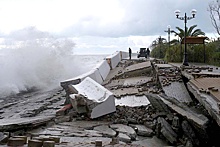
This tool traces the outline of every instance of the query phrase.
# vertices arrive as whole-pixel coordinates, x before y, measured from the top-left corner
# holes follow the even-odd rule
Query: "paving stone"
[[[119,140],[124,142],[129,143],[131,142],[131,138],[127,135],[123,133],[119,133],[118,136]]]
[[[119,132],[127,134],[130,138],[131,137],[132,140],[135,140],[136,138],[136,133],[132,127],[126,125],[120,124],[113,124],[109,126],[113,129],[114,129]]]
[[[102,125],[100,126],[94,127],[94,130],[98,131],[104,135],[102,136],[110,137],[114,137],[116,134],[116,132],[112,129],[108,127],[110,126],[106,125]]]
[[[149,128],[145,127],[147,126],[141,125],[129,125],[133,127],[133,128],[137,128],[137,135],[142,136],[149,137],[153,136],[153,130]]]

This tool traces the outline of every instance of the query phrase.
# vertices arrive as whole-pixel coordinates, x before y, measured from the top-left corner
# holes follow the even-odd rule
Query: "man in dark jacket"
[[[129,46],[129,58],[131,61],[131,57],[132,51],[130,47]]]

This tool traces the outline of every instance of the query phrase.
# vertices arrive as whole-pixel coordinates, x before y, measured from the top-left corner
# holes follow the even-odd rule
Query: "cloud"
[[[212,32],[213,30],[210,20],[208,10],[207,12],[208,2],[206,1],[201,3],[201,0],[193,0],[195,1],[187,0],[180,0],[176,1],[170,0],[163,1],[153,0],[149,1],[143,0],[121,0],[116,7],[121,10],[119,15],[120,15],[120,19],[115,19],[117,20],[112,19],[107,23],[103,23],[103,17],[97,17],[92,15],[84,17],[74,24],[65,29],[60,33],[70,36],[93,36],[114,37],[137,36],[143,36],[160,35],[164,33],[164,30],[166,30],[168,25],[171,25],[173,29],[177,26],[184,27],[184,22],[175,18],[174,10],[178,9],[182,11],[181,15],[182,17],[186,11],[187,16],[191,16],[191,9],[197,9],[196,18],[192,20],[188,21],[187,25],[189,26],[195,24],[197,24],[199,28],[206,32]],[[106,16],[105,20],[111,19]],[[112,12],[114,12],[114,8],[111,8]]]
[[[12,30],[21,29],[28,26],[33,26],[42,31],[52,32],[64,36],[93,36],[114,37],[137,36],[161,35],[167,27],[167,25],[171,25],[174,29],[177,26],[184,27],[183,21],[177,20],[175,17],[174,11],[178,9],[182,11],[183,16],[185,11],[189,17],[191,9],[197,9],[198,13],[195,19],[188,21],[187,25],[197,24],[199,28],[208,33],[214,32],[209,16],[209,12],[207,10],[209,1],[193,0],[149,0],[92,0],[94,1],[88,0],[56,0],[52,1],[48,0],[34,0],[30,1],[26,0],[16,1],[10,1],[2,0],[0,3],[0,31],[5,32],[9,32]]]

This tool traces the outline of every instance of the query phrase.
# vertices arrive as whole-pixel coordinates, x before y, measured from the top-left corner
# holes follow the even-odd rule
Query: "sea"
[[[16,37],[0,38],[0,99],[11,95],[18,94],[25,91],[41,90],[46,89],[51,89],[56,88],[60,86],[60,82],[69,79],[73,78],[81,74],[85,73],[89,71],[105,58],[109,54],[91,54],[77,55],[74,53],[75,43],[70,39],[56,38],[48,36],[43,35],[43,37],[20,37],[22,36]]]

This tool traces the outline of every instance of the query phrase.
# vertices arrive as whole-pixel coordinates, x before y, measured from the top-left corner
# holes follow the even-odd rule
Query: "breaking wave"
[[[81,57],[74,55],[74,48],[75,44],[72,39],[64,38],[56,38],[47,33],[40,31],[33,27],[25,28],[25,29],[14,32],[1,38],[0,43],[0,68],[0,98],[12,94],[16,94],[22,91],[27,91],[33,88],[42,89],[56,87],[58,87],[61,80],[65,80],[69,78],[72,78],[89,70],[96,64],[100,58],[92,58],[83,56]]]

